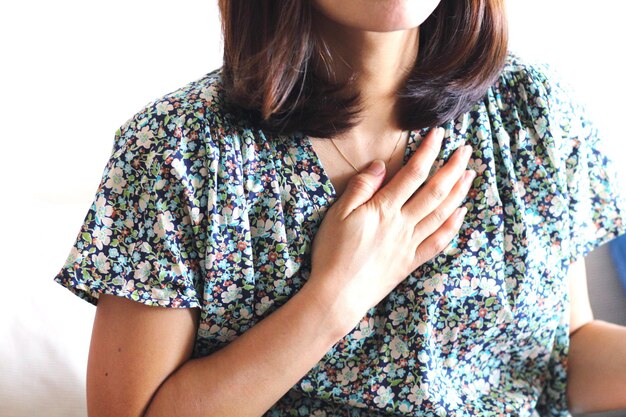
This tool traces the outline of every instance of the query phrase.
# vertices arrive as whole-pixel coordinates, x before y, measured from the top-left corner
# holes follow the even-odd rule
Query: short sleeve
[[[181,129],[174,119],[159,113],[163,106],[163,102],[159,106],[148,107],[139,112],[117,130],[111,156],[105,167],[101,182],[65,264],[54,280],[78,296],[95,305],[100,294],[111,294],[150,305],[187,308],[200,306],[197,291],[202,275],[202,240],[196,235],[202,221],[195,189],[204,181],[197,173],[202,169],[191,156],[190,147],[181,133]]]
[[[550,356],[544,356],[544,365],[534,370],[542,373],[537,388],[542,388],[536,403],[537,416],[569,416],[566,391],[567,385],[567,358],[570,340],[569,329],[569,302],[565,280],[569,265],[595,248],[625,233],[626,190],[621,182],[604,138],[573,89],[553,67],[544,63],[532,62],[513,55],[501,81],[499,91],[508,122],[515,127],[511,154],[517,169],[513,171],[517,181],[521,178],[518,197],[522,207],[537,220],[527,226],[537,243],[539,235],[544,244],[526,248],[546,259],[537,264],[549,269],[549,273],[536,275],[542,279],[527,282],[527,291],[546,297],[555,296],[549,303],[554,308],[550,316],[541,315],[540,325],[543,336],[543,349],[549,350]]]
[[[617,174],[615,163],[610,157],[601,133],[589,117],[585,107],[577,100],[573,88],[560,78],[557,71],[545,65],[544,71],[547,77],[544,82],[547,92],[548,124],[561,160],[560,165],[566,186],[566,207],[569,239],[563,243],[564,261],[569,264],[586,255],[592,250],[625,232],[626,200],[626,191]]]

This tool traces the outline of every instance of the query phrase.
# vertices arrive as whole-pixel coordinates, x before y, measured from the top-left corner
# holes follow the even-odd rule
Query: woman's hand
[[[380,188],[384,178],[383,173],[376,175],[368,170],[351,178],[344,193],[328,210],[312,243],[312,265],[311,274],[305,288],[334,314],[344,335],[352,329],[371,307],[377,304],[414,270],[443,250],[457,234],[465,214],[466,208],[458,208],[470,188],[475,172],[466,168],[472,148],[467,145],[456,150],[450,159],[428,182],[424,183],[439,152],[443,136],[443,128],[431,130],[412,157],[384,187]]]

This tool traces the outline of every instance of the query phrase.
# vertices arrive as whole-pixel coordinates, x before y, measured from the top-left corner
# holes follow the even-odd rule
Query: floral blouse
[[[565,393],[567,365],[569,317],[566,275],[571,262],[625,231],[626,200],[596,130],[547,65],[530,64],[511,52],[498,79],[469,111],[445,123],[445,139],[431,175],[464,141],[474,147],[469,166],[478,172],[464,204],[469,210],[459,233],[443,252],[415,270],[376,306],[264,415],[269,416],[568,416]],[[54,280],[94,305],[102,292],[165,308],[201,308],[201,315],[192,357],[208,355],[223,347],[289,300],[310,276],[310,245],[327,209],[336,201],[336,193],[306,134],[272,135],[224,110],[219,68],[145,106],[119,128],[103,177],[68,259]],[[403,157],[405,164],[431,128],[412,131]]]

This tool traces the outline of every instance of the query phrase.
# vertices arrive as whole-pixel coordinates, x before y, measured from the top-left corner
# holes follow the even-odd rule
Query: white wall
[[[62,265],[90,205],[109,155],[115,130],[145,104],[220,66],[220,34],[215,2],[191,0],[147,0],[98,2],[26,0],[0,4],[0,145],[3,149],[0,167],[0,218],[3,222],[0,244],[0,283],[5,295],[0,305],[0,376],[0,417],[45,415],[35,409],[45,403],[47,417],[84,415],[84,373],[94,308],[51,280]],[[619,151],[625,135],[620,131],[625,83],[618,79],[624,72],[623,43],[626,33],[623,22],[626,6],[618,0],[583,1],[565,0],[510,0],[511,46],[521,54],[551,61],[576,87],[603,131],[622,167],[626,167],[625,153]],[[7,401],[20,395],[36,399],[11,407]],[[62,403],[66,408],[55,412]]]
[[[144,105],[219,66],[221,61],[219,21],[215,2],[192,0],[146,0],[93,2],[73,0],[25,0],[17,2],[0,2],[0,141],[2,147],[0,169],[0,218],[2,222],[0,241],[0,284],[4,294],[0,303],[0,417],[68,417],[85,415],[84,394],[84,377],[90,331],[95,308],[52,281],[64,261],[93,198],[111,149],[116,129]],[[9,400],[18,398],[30,398],[14,406]]]

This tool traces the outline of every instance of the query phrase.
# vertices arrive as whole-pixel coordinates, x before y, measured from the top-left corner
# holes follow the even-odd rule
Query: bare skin
[[[355,89],[359,92],[364,105],[360,123],[349,131],[333,138],[350,161],[361,171],[375,159],[388,160],[401,132],[395,112],[396,92],[403,83],[416,58],[419,38],[419,25],[426,16],[417,13],[413,18],[405,12],[400,20],[390,16],[385,20],[374,14],[384,12],[370,9],[369,15],[354,19],[354,14],[363,7],[357,1],[342,3],[342,10],[337,10],[337,5],[327,1],[317,1],[316,23],[333,58],[332,72],[337,80],[345,80],[356,74]],[[344,160],[329,139],[312,138],[311,142],[338,194],[342,193],[349,178],[355,174],[354,168]],[[408,136],[404,134],[387,167],[387,181],[400,169]],[[390,32],[376,32],[362,28],[371,28],[381,30],[392,28],[397,29]],[[351,4],[355,10],[350,10]]]
[[[595,319],[590,305],[587,287],[587,278],[584,258],[580,258],[570,266],[568,273],[570,306],[570,347],[568,355],[568,374],[567,397],[569,409],[575,413],[599,412],[626,408],[626,327]]]
[[[338,198],[342,195],[349,181],[356,173],[353,167],[343,159],[337,150],[328,139],[322,139],[312,138],[311,143],[323,167],[325,172],[332,184]],[[402,138],[398,144],[397,148],[391,155],[391,160],[389,154],[380,159],[386,161],[386,172],[383,184],[384,186],[401,168],[408,140],[408,133],[403,133]],[[344,149],[344,143],[336,142],[342,152],[347,153]],[[357,166],[360,172],[367,166]],[[348,155],[350,162],[356,165],[350,155]],[[392,148],[393,143],[387,143],[388,147]],[[392,149],[387,152],[391,153]]]
[[[400,1],[380,2],[374,5],[370,1],[354,0],[341,3],[341,8],[332,0],[316,0],[315,5],[315,22],[333,58],[332,72],[337,80],[346,80],[356,75],[354,87],[359,93],[364,105],[360,123],[349,131],[334,137],[336,143],[352,164],[361,170],[377,158],[387,162],[385,184],[398,172],[401,167],[409,135],[404,132],[395,152],[394,147],[401,132],[395,112],[396,93],[404,82],[418,54],[419,26],[438,4],[439,0],[416,2]],[[311,138],[311,143],[339,197],[342,194],[348,181],[356,172],[328,139]]]

